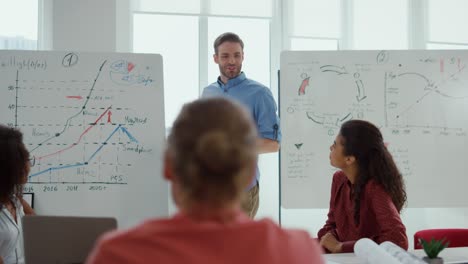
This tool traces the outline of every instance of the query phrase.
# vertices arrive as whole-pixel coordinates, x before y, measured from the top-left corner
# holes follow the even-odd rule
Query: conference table
[[[459,247],[455,248],[446,248],[438,255],[444,259],[444,264],[459,263],[463,263],[468,264],[468,247]],[[342,253],[338,254],[324,254],[324,258],[325,258],[328,264],[336,264],[334,263],[343,264],[366,264],[365,260],[359,258],[353,253]],[[409,252],[421,258],[425,256],[424,250],[410,250]]]

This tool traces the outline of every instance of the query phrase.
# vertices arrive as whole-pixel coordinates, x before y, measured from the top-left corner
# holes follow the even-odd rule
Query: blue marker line
[[[63,169],[72,167],[76,167],[85,165],[85,163],[76,163],[78,164],[71,165],[67,165],[59,167],[54,167],[50,169],[52,170]]]
[[[101,145],[90,157],[87,162],[89,163],[93,158],[106,144],[109,139],[118,131],[121,126],[120,124],[118,127],[116,127],[108,137]]]
[[[125,127],[121,127],[121,129],[129,138],[132,142],[138,143],[138,140],[137,142],[136,138],[133,137]]]
[[[61,166],[51,167],[47,169],[37,172],[28,176],[30,178],[49,172],[56,170],[64,169],[68,168],[77,167],[88,165],[88,164],[94,157],[106,144],[116,132],[120,129],[129,137],[131,141],[138,143],[138,141],[129,133],[127,129],[126,129],[120,125],[114,129],[108,137],[90,157],[87,162],[83,163],[79,163],[71,165],[67,165]]]
[[[80,163],[73,165],[69,165],[53,167],[46,169],[36,173],[30,175],[29,177],[31,178],[47,172],[52,172],[50,171],[56,170],[68,168],[73,167],[77,167],[85,165],[85,163]]]
[[[41,171],[30,175],[29,178],[31,178],[38,175],[42,174],[46,172],[51,171],[51,168],[47,168],[49,169],[43,170]]]

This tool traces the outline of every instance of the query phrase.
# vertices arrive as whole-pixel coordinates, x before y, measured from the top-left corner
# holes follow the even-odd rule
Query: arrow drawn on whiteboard
[[[306,116],[309,117],[307,118],[318,124],[324,124],[324,117],[319,117],[314,115],[314,113],[312,113],[306,112]]]
[[[107,122],[108,123],[112,123],[111,118],[112,114],[113,113],[109,110],[107,114],[108,115]]]
[[[128,62],[127,66],[127,70],[129,74],[133,69],[135,66],[136,65],[131,62]]]
[[[363,100],[367,97],[365,94],[364,86],[362,80],[356,80],[355,83],[356,81],[358,95],[356,97],[357,101],[359,102]]]
[[[338,74],[338,75],[347,74],[348,74],[348,72],[344,66],[340,67],[335,65],[323,65],[325,66],[321,66],[320,68],[322,72],[334,72]]]
[[[428,86],[432,86],[433,84],[427,77],[419,73],[413,72],[409,72],[405,73],[402,73],[397,76],[400,77],[406,75],[414,75],[420,77],[425,80]]]
[[[123,133],[125,133],[132,142],[138,143],[138,140],[134,137],[133,136],[125,127],[121,126],[120,128]]]
[[[341,118],[337,118],[335,125],[339,127],[341,126],[341,124],[348,120],[351,120],[353,117],[351,113],[348,113],[346,116],[340,119]]]
[[[308,77],[304,79],[303,80],[298,91],[298,95],[305,95],[305,90],[306,88],[309,84],[310,77]]]
[[[303,143],[297,143],[299,144],[294,144],[295,146],[298,150],[302,147]]]
[[[81,96],[66,96],[66,98],[71,99],[76,99],[80,100],[84,98]]]

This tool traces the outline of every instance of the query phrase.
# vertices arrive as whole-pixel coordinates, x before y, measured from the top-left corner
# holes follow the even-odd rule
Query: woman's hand
[[[35,215],[35,213],[31,206],[22,198],[21,199],[21,204],[22,204],[25,215]],[[0,264],[2,264],[1,261]]]
[[[342,243],[336,239],[332,233],[326,233],[320,240],[320,245],[327,249],[332,253],[341,253],[342,251]]]

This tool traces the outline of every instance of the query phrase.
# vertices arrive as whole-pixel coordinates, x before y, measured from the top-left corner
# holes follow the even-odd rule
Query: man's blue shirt
[[[271,92],[267,87],[253,80],[246,78],[245,72],[244,74],[242,71],[240,75],[230,80],[225,84],[218,78],[217,82],[211,84],[204,89],[202,95],[203,98],[212,97],[217,97],[221,96],[234,99],[246,107],[251,113],[256,124],[259,135],[259,137],[274,140],[280,142],[281,138],[281,133],[279,125],[279,119],[276,113],[277,107]],[[249,188],[254,186],[259,179],[260,174],[257,165],[256,179]]]

